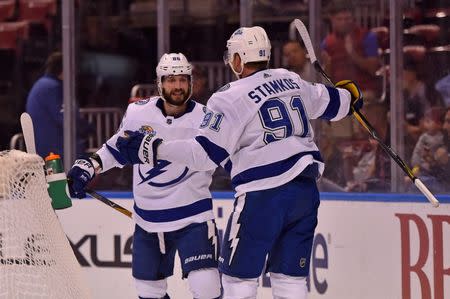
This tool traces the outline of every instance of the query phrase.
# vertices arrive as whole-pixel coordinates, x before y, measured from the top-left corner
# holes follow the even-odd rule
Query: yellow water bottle
[[[67,178],[63,168],[61,159],[59,155],[52,153],[50,153],[45,159],[46,178],[48,185],[48,190],[50,197],[52,200],[52,206],[55,210],[60,209],[64,209],[72,206],[71,197],[68,195]]]

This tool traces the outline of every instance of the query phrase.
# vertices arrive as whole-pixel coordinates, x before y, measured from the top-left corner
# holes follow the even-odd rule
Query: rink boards
[[[441,206],[434,209],[423,196],[413,195],[323,193],[314,243],[309,283],[310,298],[387,298],[432,298],[439,299],[450,298],[450,196],[440,196]],[[67,235],[73,246],[78,259],[84,270],[94,298],[137,298],[131,274],[131,243],[134,224],[132,220],[96,200],[73,200],[73,207],[58,212],[59,218]],[[214,206],[217,224],[221,235],[226,225],[226,221],[233,207],[233,194],[226,192],[214,193]],[[174,276],[169,279],[169,293],[172,298],[191,298],[186,282],[182,280],[178,260],[175,265]],[[132,193],[103,192],[103,194],[125,207],[132,209]],[[271,298],[270,283],[268,277],[261,277],[258,298]]]

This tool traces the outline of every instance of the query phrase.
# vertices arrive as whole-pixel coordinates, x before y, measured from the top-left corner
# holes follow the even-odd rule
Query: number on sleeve
[[[223,114],[219,113],[214,113],[210,111],[208,111],[205,115],[203,120],[200,126],[200,128],[204,128],[209,126],[210,129],[213,130],[217,132],[220,130],[220,125],[223,118]],[[214,119],[212,123],[211,122],[212,119]]]
[[[205,115],[203,120],[200,126],[200,128],[204,128],[208,126],[210,122],[213,115],[214,114],[210,111],[208,111]]]
[[[211,129],[218,132],[220,129],[220,125],[223,118],[223,114],[217,113],[218,114],[214,114],[214,120],[210,126],[210,130]]]

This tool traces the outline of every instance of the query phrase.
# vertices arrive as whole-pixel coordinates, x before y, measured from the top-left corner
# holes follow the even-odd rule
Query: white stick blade
[[[439,206],[439,202],[436,198],[422,182],[417,178],[414,181],[414,183],[419,190],[424,194],[433,206],[433,207],[437,207]]]
[[[35,141],[33,123],[31,117],[28,113],[25,112],[21,114],[20,120],[23,134],[27,151],[29,153],[36,154]]]
[[[305,46],[310,59],[311,63],[313,63],[317,60],[308,31],[304,23],[299,19],[294,19],[294,24],[302,39]]]

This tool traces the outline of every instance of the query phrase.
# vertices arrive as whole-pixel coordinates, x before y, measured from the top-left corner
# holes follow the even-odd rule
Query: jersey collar
[[[173,118],[178,118],[183,116],[184,115],[193,111],[196,104],[196,102],[190,99],[187,102],[187,106],[186,111],[182,114],[181,114]],[[156,105],[161,111],[165,118],[167,115],[164,108],[164,101],[162,98],[158,98]]]
[[[269,70],[268,68],[265,69],[257,70],[252,73],[248,75],[244,78],[241,79],[243,79],[256,75],[258,73]]]

